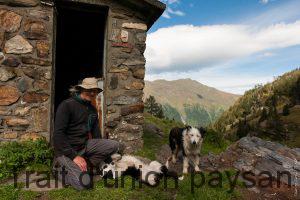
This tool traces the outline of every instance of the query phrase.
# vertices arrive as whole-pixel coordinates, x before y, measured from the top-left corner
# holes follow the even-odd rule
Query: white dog
[[[156,161],[153,161],[149,164],[144,163],[144,162],[137,158],[133,156],[127,155],[122,156],[118,154],[114,154],[113,156],[112,154],[112,162],[104,165],[101,169],[101,173],[103,177],[112,176],[113,180],[124,175],[129,175],[137,179],[141,179],[142,182],[147,183],[152,186],[155,186],[163,176],[169,176],[176,177],[177,179],[177,174],[173,173],[170,173],[166,167],[160,163]]]
[[[184,128],[180,128],[176,127],[171,130],[169,136],[169,145],[172,151],[172,156],[168,158],[167,162],[166,163],[166,167],[169,168],[169,161],[176,163],[178,155],[179,150],[181,150],[183,155],[183,174],[187,174],[188,172],[189,163],[191,160],[194,165],[194,169],[196,172],[200,171],[199,165],[200,159],[200,152],[203,140],[204,135],[206,132],[204,128],[196,128],[189,126],[188,126]]]

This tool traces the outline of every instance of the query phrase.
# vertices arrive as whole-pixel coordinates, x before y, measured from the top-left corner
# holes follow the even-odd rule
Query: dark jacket
[[[79,96],[75,96],[63,101],[58,107],[56,114],[54,130],[53,139],[53,143],[56,156],[64,155],[68,157],[73,160],[77,156],[77,152],[81,150],[85,147],[86,143],[89,138],[89,134],[90,132],[93,138],[101,138],[97,114],[97,110],[95,108],[90,102],[82,100]]]

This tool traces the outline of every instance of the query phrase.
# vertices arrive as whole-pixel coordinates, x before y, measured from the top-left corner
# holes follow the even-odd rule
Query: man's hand
[[[87,171],[87,164],[84,158],[80,156],[76,156],[73,160],[75,164],[79,166],[79,168],[83,171]]]

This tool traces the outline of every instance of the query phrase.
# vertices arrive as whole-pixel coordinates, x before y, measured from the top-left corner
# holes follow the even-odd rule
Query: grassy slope
[[[290,133],[289,133],[291,138],[293,138],[293,140],[289,140],[285,142],[285,144],[291,147],[300,147],[300,110],[300,106],[296,107],[294,107],[289,110],[290,114],[286,116],[282,116],[280,119],[284,125],[285,124],[289,129]]]
[[[227,181],[224,182],[223,188],[211,188],[206,183],[203,187],[196,189],[194,194],[191,193],[191,177],[186,177],[184,181],[180,181],[178,189],[174,189],[174,182],[170,180],[166,190],[161,182],[160,186],[154,188],[143,185],[141,189],[138,188],[132,189],[131,184],[131,180],[127,180],[124,188],[105,188],[103,181],[98,182],[93,190],[79,192],[71,188],[67,188],[42,194],[34,192],[22,191],[23,190],[13,188],[13,186],[0,186],[0,199],[9,200],[17,200],[15,199],[29,200],[41,197],[41,199],[62,200],[68,199],[69,200],[82,200],[105,199],[138,199],[142,200],[153,199],[207,199],[211,200],[220,199],[240,199],[238,192],[229,193],[229,186]],[[144,135],[144,148],[136,154],[153,159],[155,159],[155,155],[159,150],[162,145],[167,143],[167,139],[169,131],[172,127],[182,125],[172,121],[159,119],[145,113],[145,119],[148,123],[152,123],[158,126],[165,133],[162,139],[146,133]],[[216,153],[222,151],[225,147],[225,145],[220,148],[216,147],[219,145],[211,144],[208,139],[203,146],[203,154],[211,151]],[[195,182],[200,182],[199,177],[196,177]],[[135,187],[138,187],[137,183]]]
[[[162,138],[156,135],[154,135],[145,131],[143,137],[144,143],[144,147],[138,153],[137,151],[137,155],[144,157],[146,157],[152,160],[156,159],[155,158],[155,154],[157,153],[161,146],[168,143],[168,134],[170,131],[172,127],[179,126],[183,126],[183,124],[182,123],[170,120],[162,119],[157,118],[147,113],[145,113],[145,122],[148,123],[154,124],[163,131],[164,134]]]
[[[293,106],[299,103],[300,77],[300,69],[296,69],[277,78],[274,81],[263,86],[258,86],[246,92],[244,96],[240,97],[233,106],[230,107],[228,111],[224,112],[214,125],[217,131],[225,134],[226,135],[237,135],[237,129],[239,121],[243,122],[246,117],[249,127],[246,131],[251,131],[258,132],[261,137],[269,137],[267,132],[279,133],[275,136],[279,139],[280,137],[280,133],[284,132],[284,125],[297,125],[300,120],[300,113],[297,109],[293,110]],[[264,120],[276,124],[276,126],[264,128],[260,123]],[[284,116],[280,113],[286,105],[290,112],[289,116]],[[295,140],[293,132],[290,139]],[[268,138],[271,139],[277,139],[275,138]],[[299,129],[295,130],[299,132]],[[290,130],[286,131],[290,133]]]

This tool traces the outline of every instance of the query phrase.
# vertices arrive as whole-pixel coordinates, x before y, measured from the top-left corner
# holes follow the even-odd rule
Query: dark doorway
[[[55,53],[55,86],[54,111],[56,111],[58,105],[65,99],[69,98],[69,88],[77,84],[79,80],[81,80],[86,77],[92,77],[103,78],[104,39],[105,35],[105,27],[107,15],[107,8],[94,5],[84,4],[71,2],[56,2],[56,30]]]

